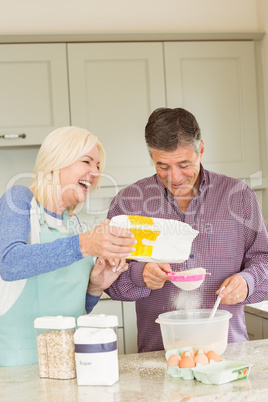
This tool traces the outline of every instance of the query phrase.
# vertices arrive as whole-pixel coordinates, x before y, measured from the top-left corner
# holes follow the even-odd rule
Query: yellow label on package
[[[183,262],[188,259],[191,250],[192,242],[199,232],[195,230],[189,225],[183,222],[170,219],[165,219],[134,215],[120,215],[112,218],[110,224],[113,226],[129,229],[134,235],[137,242],[134,246],[136,250],[132,252],[128,258],[135,260],[147,262],[156,262],[179,263]]]

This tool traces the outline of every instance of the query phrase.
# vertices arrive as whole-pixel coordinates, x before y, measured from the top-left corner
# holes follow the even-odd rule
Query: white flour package
[[[188,259],[191,250],[192,242],[199,232],[186,223],[174,220],[131,215],[121,215],[111,218],[110,225],[129,229],[134,235],[137,242],[134,246],[136,250],[132,252],[128,258],[135,260],[147,262],[181,263]]]

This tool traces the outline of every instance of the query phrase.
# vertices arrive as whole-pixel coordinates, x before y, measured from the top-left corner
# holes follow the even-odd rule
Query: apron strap
[[[68,210],[64,210],[63,215],[63,221],[67,229],[68,234],[71,235],[75,235],[75,232],[72,220],[71,220],[68,212],[66,211]],[[45,214],[44,207],[41,203],[40,206],[40,217],[39,221],[40,223],[41,229],[48,229],[52,231],[57,231],[58,233],[58,229],[49,226],[45,220]]]
[[[63,220],[69,234],[71,235],[75,235],[75,232],[72,220],[71,219],[68,212],[66,211],[68,210],[64,210],[63,215]]]
[[[45,219],[44,206],[41,204],[39,204],[40,210],[40,218],[39,220],[40,226],[44,226],[45,224]]]

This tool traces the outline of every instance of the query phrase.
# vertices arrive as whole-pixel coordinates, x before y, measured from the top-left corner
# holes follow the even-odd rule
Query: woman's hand
[[[80,243],[82,255],[85,257],[90,255],[95,256],[102,257],[106,259],[121,258],[125,258],[129,256],[131,252],[136,249],[131,245],[137,244],[133,234],[129,230],[109,225],[110,220],[107,219],[98,225],[94,227],[91,231],[80,235]]]
[[[94,267],[91,273],[87,291],[90,294],[96,296],[100,296],[104,290],[108,288],[120,275],[120,274],[128,269],[128,265],[125,259],[106,260],[101,258],[98,258]]]

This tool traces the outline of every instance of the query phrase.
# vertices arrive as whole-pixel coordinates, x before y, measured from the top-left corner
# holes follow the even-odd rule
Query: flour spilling
[[[186,223],[174,220],[131,215],[120,215],[112,218],[110,224],[113,226],[129,229],[134,235],[137,242],[134,246],[136,250],[132,252],[128,258],[135,260],[149,262],[182,263],[188,259],[191,250],[192,242],[198,234],[199,232]]]
[[[186,291],[182,291],[176,295],[173,299],[174,307],[175,310],[191,310],[200,309],[202,305],[202,301],[204,300],[204,291],[202,288],[198,288],[190,292]]]

